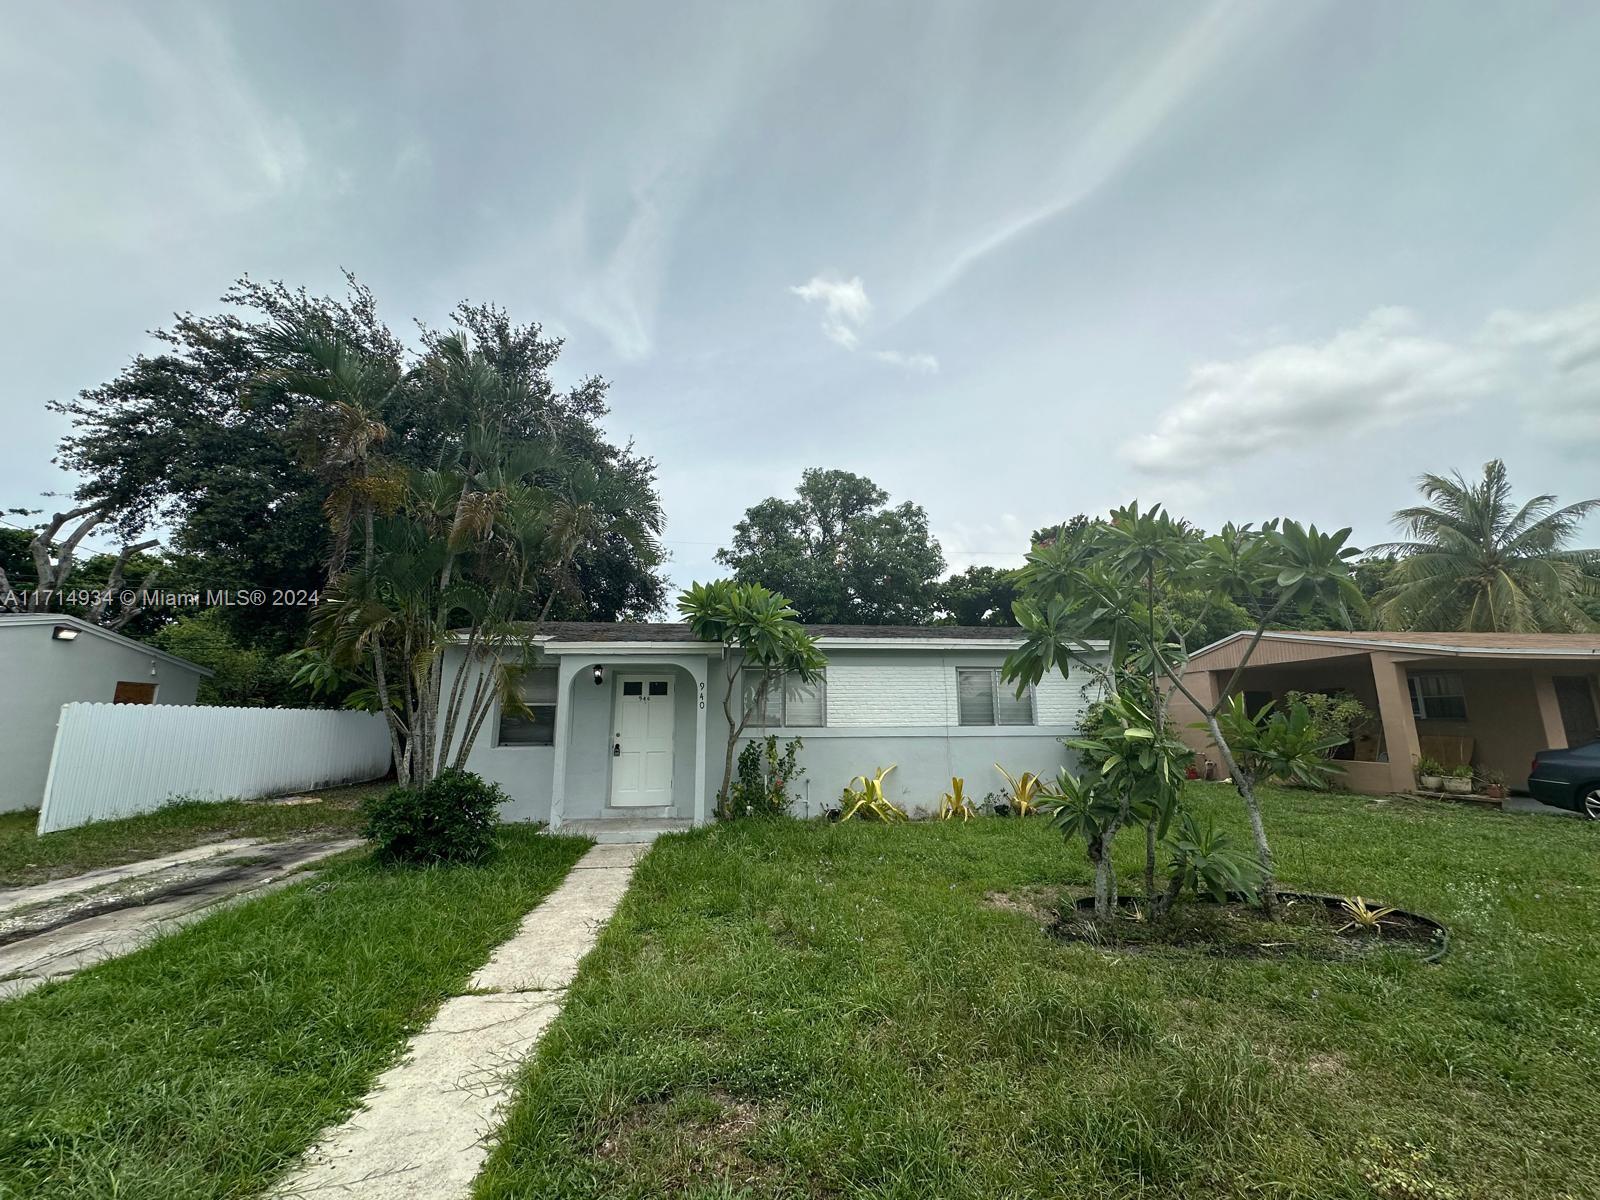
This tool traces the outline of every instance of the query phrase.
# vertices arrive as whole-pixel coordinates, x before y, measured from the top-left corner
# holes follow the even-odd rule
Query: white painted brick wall
[[[839,651],[830,656],[827,671],[827,722],[830,727],[888,727],[943,726],[946,722],[946,683],[944,665],[936,654],[911,652],[869,655]]]
[[[827,724],[834,728],[866,727],[897,728],[958,726],[956,675],[958,667],[999,666],[1004,661],[1005,652],[923,651],[870,652],[837,650],[830,655],[827,670]],[[1041,681],[1036,691],[1037,721],[1040,725],[1074,725],[1088,700],[1082,693],[1088,674],[1075,670],[1069,682],[1056,674]]]
[[[1082,712],[1099,694],[1098,686],[1093,684],[1093,678],[1089,673],[1074,666],[1070,679],[1063,679],[1059,673],[1054,673],[1041,680],[1036,690],[1036,718],[1040,725],[1077,725]]]

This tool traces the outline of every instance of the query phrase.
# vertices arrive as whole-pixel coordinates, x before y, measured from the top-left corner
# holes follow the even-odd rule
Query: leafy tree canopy
[[[377,398],[375,418],[385,428],[384,453],[398,468],[427,469],[458,458],[468,426],[446,388],[446,331],[422,329],[419,348],[411,352],[378,316],[374,294],[352,278],[342,300],[242,278],[221,297],[229,311],[213,315],[182,314],[170,328],[154,332],[159,352],[139,356],[111,381],[51,407],[71,418],[74,427],[61,444],[58,461],[85,479],[76,496],[108,507],[112,525],[125,534],[163,525],[173,548],[204,563],[207,585],[218,588],[318,588],[326,582],[331,541],[340,535],[327,519],[340,476],[323,452],[329,444],[328,411],[293,389],[262,385],[277,372],[301,368],[281,335],[285,329],[317,331],[392,381]],[[652,460],[608,441],[601,427],[607,383],[592,376],[563,391],[549,378],[562,344],[535,324],[517,325],[501,308],[463,303],[452,315],[453,323],[513,386],[501,389],[510,406],[492,414],[495,435],[584,462],[609,484],[632,492],[643,512],[658,505]],[[594,620],[644,616],[660,610],[666,595],[655,546],[603,535],[586,544],[551,615]],[[305,632],[305,610],[246,607],[227,615],[251,640],[299,641]]]
[[[975,565],[940,582],[937,593],[938,623],[962,626],[1015,626],[1012,605],[1019,595],[1014,579],[1015,572],[990,566]]]
[[[926,511],[910,501],[891,507],[887,493],[865,477],[839,470],[806,469],[793,501],[771,497],[750,508],[735,528],[732,546],[718,550],[716,560],[732,568],[738,581],[765,584],[789,598],[804,622],[830,624],[924,624],[933,619],[944,562],[940,547],[929,531]]]

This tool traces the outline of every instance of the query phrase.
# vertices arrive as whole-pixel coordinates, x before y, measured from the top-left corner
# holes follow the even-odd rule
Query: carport
[[[1376,727],[1346,752],[1344,783],[1355,791],[1378,794],[1412,790],[1414,763],[1423,754],[1451,765],[1468,762],[1477,770],[1501,773],[1512,788],[1525,788],[1529,760],[1539,749],[1582,744],[1600,734],[1600,635],[1580,635],[1299,631],[1266,633],[1232,688],[1253,708],[1291,692],[1349,692],[1377,716]],[[1253,636],[1242,631],[1205,647],[1190,658],[1184,683],[1203,704],[1212,704],[1233,679]],[[1181,694],[1173,694],[1170,711],[1197,752],[1216,754],[1205,732],[1188,728],[1201,716]]]

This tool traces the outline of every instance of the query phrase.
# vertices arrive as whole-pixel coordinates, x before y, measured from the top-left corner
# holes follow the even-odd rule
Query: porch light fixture
[[[596,664],[593,669],[593,677],[594,683],[598,686],[603,685],[604,681],[603,668],[603,664]]]
[[[54,640],[69,641],[76,639],[79,635],[80,631],[72,626],[64,625],[54,625],[52,636]]]

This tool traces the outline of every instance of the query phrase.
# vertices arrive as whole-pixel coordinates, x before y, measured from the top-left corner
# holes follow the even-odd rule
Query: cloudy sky
[[[492,299],[566,337],[562,378],[597,372],[613,380],[611,432],[658,458],[675,580],[703,577],[745,506],[791,488],[805,466],[849,468],[926,507],[952,567],[1017,561],[1032,527],[1132,498],[1163,500],[1205,525],[1287,513],[1380,540],[1416,475],[1506,458],[1517,485],[1576,498],[1600,493],[1600,12],[1594,3],[941,3],[252,4],[205,2],[19,6],[0,36],[0,508],[72,486],[47,460],[64,427],[43,405],[110,377],[176,309],[207,309],[239,273],[338,291],[342,266],[374,286],[395,329],[442,318],[458,299]]]

